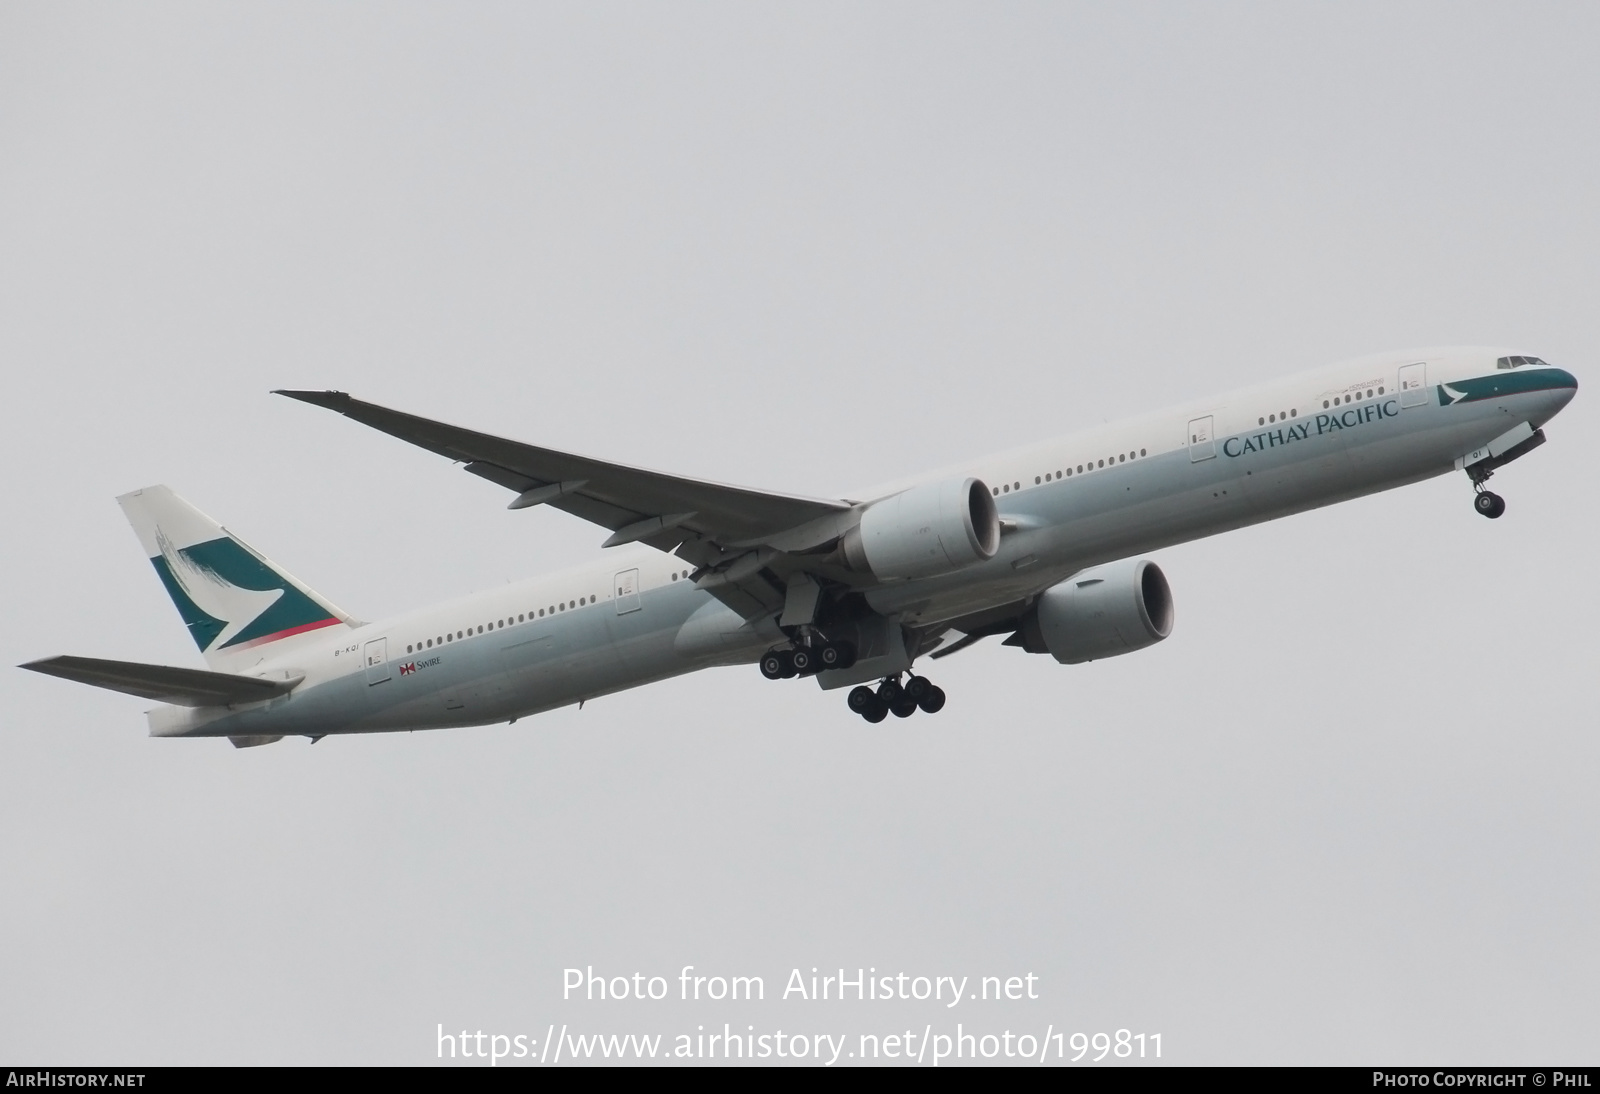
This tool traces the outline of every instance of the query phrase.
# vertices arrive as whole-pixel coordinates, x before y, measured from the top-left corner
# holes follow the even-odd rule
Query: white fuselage
[[[1351,361],[1179,408],[1110,424],[860,494],[863,501],[928,481],[970,474],[992,487],[1005,532],[995,557],[936,578],[878,583],[864,590],[870,608],[895,623],[924,629],[1027,599],[1087,567],[1451,472],[1461,459],[1525,423],[1537,430],[1572,398],[1576,383],[1557,368],[1496,369],[1503,351],[1454,349],[1390,355]],[[770,620],[749,626],[686,577],[691,567],[675,556],[638,546],[614,550],[590,565],[485,592],[354,629],[327,630],[248,671],[269,676],[304,674],[305,679],[287,695],[238,709],[160,707],[150,713],[152,733],[161,736],[237,736],[410,730],[506,721],[718,664],[753,662],[785,637]]]

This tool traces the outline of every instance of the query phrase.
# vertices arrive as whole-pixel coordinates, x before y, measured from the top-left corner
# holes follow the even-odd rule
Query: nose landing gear
[[[852,689],[847,700],[849,708],[870,723],[880,723],[890,713],[905,719],[920,710],[926,713],[936,713],[945,706],[946,697],[944,692],[925,677],[911,676],[903,686],[897,677],[886,678],[875,690],[864,685]]]
[[[1475,492],[1474,507],[1478,513],[1490,519],[1496,519],[1503,515],[1506,509],[1506,503],[1501,496],[1485,488],[1486,481],[1492,476],[1492,469],[1473,467],[1466,469],[1473,482]]]
[[[1483,489],[1475,495],[1474,508],[1480,514],[1491,519],[1497,519],[1505,513],[1506,505],[1504,499],[1497,494]]]

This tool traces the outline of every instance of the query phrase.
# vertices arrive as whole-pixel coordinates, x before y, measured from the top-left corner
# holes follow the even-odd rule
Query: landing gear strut
[[[847,700],[849,708],[870,723],[880,723],[890,713],[905,719],[920,710],[926,713],[936,713],[945,706],[946,697],[944,691],[922,676],[911,676],[903,686],[897,677],[886,678],[875,690],[864,685],[852,689]]]

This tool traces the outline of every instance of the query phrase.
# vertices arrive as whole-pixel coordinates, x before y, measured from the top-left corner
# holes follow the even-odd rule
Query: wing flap
[[[191,707],[222,706],[261,701],[286,693],[299,683],[303,677],[286,680],[269,680],[204,670],[63,655],[23,664],[21,668],[165,703]]]

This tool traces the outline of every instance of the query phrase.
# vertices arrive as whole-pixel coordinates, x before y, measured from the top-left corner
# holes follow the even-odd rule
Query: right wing
[[[223,706],[266,700],[290,691],[302,677],[286,680],[272,680],[204,670],[71,656],[60,656],[23,664],[21,668],[170,704],[194,707]]]

